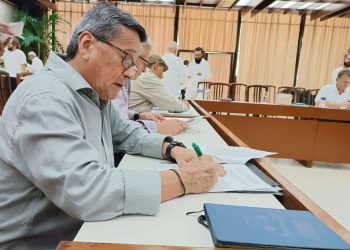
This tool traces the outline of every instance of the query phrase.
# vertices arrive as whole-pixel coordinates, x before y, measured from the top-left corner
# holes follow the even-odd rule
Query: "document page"
[[[262,180],[249,169],[246,165],[242,164],[224,164],[223,166],[228,173],[223,177],[219,177],[219,180],[209,192],[226,192],[230,191],[235,192],[266,192],[273,193],[282,190],[278,187],[273,187],[266,183]],[[176,169],[179,167],[175,164],[163,163],[158,163],[155,168],[159,171],[162,171],[170,169]]]
[[[208,146],[202,148],[203,153],[206,154],[213,156],[215,160],[219,163],[226,164],[243,164],[250,160],[251,159],[257,158],[261,158],[270,155],[275,154],[275,153],[264,151],[248,148],[244,147],[224,146]]]
[[[15,35],[16,36],[22,39],[25,37],[21,36],[23,31],[24,24],[21,20],[20,22],[16,22],[12,23],[9,24],[10,28],[10,29]],[[7,41],[5,40],[11,36],[11,35],[6,34],[2,33],[0,33],[0,41]]]

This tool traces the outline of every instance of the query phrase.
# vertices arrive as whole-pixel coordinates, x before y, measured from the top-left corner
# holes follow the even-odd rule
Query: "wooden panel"
[[[350,155],[349,151],[350,145],[350,123],[339,123],[319,121],[318,130],[314,150],[314,154],[313,158],[319,161],[333,162],[340,163],[350,163]]]
[[[279,153],[273,157],[297,159],[302,160],[312,160],[313,154],[313,149],[315,140],[318,120],[302,120],[254,117],[226,115],[212,115],[223,124],[232,132],[250,147],[257,149]]]
[[[312,119],[318,119],[338,121],[346,121],[350,122],[350,110],[333,109],[313,107],[311,106],[303,106],[281,105],[272,104],[252,103],[228,102],[212,101],[208,101],[196,100],[195,102],[205,110],[208,112],[226,112],[231,113],[252,114],[256,114],[276,116],[281,116],[298,117]]]

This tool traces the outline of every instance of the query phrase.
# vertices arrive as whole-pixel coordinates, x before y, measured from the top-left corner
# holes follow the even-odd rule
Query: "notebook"
[[[204,203],[204,209],[214,243],[216,247],[238,247],[298,249],[350,249],[349,245],[316,217],[307,211],[285,210],[281,209],[261,208],[240,206],[212,204]]]

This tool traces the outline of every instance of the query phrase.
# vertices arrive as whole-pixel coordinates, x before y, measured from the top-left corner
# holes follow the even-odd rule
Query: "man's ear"
[[[78,50],[81,57],[84,61],[87,61],[89,59],[92,47],[93,47],[96,42],[96,40],[91,34],[91,33],[84,31],[86,32],[81,33],[78,39]]]

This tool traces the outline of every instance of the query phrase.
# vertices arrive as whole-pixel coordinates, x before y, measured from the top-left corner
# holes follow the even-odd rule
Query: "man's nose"
[[[133,79],[134,79],[136,75],[137,69],[135,66],[133,66],[124,71],[124,76],[132,80]]]

